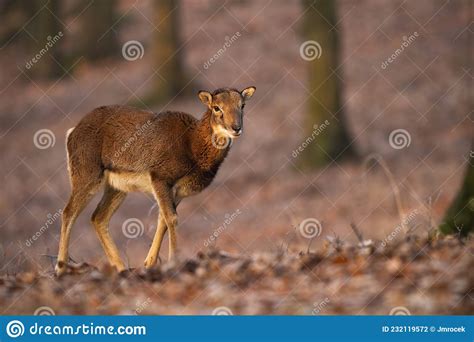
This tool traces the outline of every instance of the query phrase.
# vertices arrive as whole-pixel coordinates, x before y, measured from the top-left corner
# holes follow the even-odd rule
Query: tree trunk
[[[5,44],[9,44],[15,41],[21,41],[19,32],[21,28],[34,14],[32,11],[32,6],[24,0],[5,0],[0,2],[0,21],[3,25],[0,25],[0,44],[3,48]]]
[[[118,18],[116,11],[117,0],[102,0],[96,1],[82,14],[81,22],[80,49],[77,54],[84,55],[87,60],[94,61],[99,60],[114,55],[119,57],[120,50],[116,34],[118,28],[119,22],[117,22]]]
[[[309,90],[313,94],[308,96],[307,114],[305,123],[307,138],[313,137],[301,153],[300,165],[308,168],[324,166],[336,159],[354,155],[354,150],[350,145],[350,140],[343,114],[341,110],[341,87],[338,75],[340,71],[334,72],[339,65],[339,53],[338,28],[334,27],[337,21],[336,4],[334,0],[303,0],[305,13],[303,24],[304,42],[300,51],[301,56],[308,63],[309,83]],[[313,48],[313,52],[303,49],[306,43],[309,49]]]
[[[154,71],[156,73],[153,78],[153,88],[145,100],[146,103],[151,104],[163,103],[182,92],[187,82],[183,68],[182,52],[183,47],[180,42],[179,33],[179,27],[180,5],[178,0],[161,0],[154,3],[156,14],[156,24],[158,28],[153,45],[153,61],[155,64]]]
[[[56,78],[63,74],[62,66],[62,55],[59,44],[63,34],[63,26],[60,20],[57,19],[61,17],[60,10],[60,0],[36,0],[27,3],[35,15],[25,28],[28,33],[23,39],[23,43],[26,48],[28,55],[27,71],[32,77],[46,79]]]
[[[452,204],[448,210],[440,227],[440,232],[447,234],[459,233],[460,235],[465,236],[474,231],[474,144],[473,144],[468,158],[467,169],[464,180],[460,189]]]

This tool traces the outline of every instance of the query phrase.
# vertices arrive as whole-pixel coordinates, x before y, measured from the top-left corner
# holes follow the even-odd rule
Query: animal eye
[[[245,105],[245,104],[246,103],[242,104],[241,109],[244,109]]]
[[[220,112],[220,108],[218,106],[214,106],[213,108],[215,112]]]

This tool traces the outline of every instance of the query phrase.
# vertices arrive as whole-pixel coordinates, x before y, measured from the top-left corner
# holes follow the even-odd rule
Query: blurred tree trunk
[[[29,51],[33,56],[39,53],[48,46],[46,54],[34,65],[31,67],[30,71],[34,77],[48,79],[59,77],[64,73],[61,67],[62,57],[58,44],[51,45],[51,40],[61,32],[63,33],[63,26],[58,18],[61,18],[60,9],[60,0],[34,0],[35,13],[38,13],[32,22],[32,31],[28,32],[36,38],[36,43],[31,42]]]
[[[118,16],[116,11],[117,7],[117,0],[102,0],[96,1],[82,14],[81,23],[81,36],[78,54],[84,55],[87,60],[94,61],[99,60],[114,55],[119,55],[120,49],[116,34]]]
[[[37,17],[33,20],[34,30],[30,33],[34,35],[37,40],[37,42],[32,50],[33,54],[37,53],[51,42],[52,38],[56,36],[63,30],[63,26],[59,19],[60,17],[60,0],[51,0],[47,1],[43,0],[36,0],[35,3],[37,11],[39,11]],[[48,46],[47,55],[43,56],[39,62],[30,69],[35,77],[44,78],[55,78],[62,75],[63,71],[60,65],[62,60],[62,56],[60,52],[59,46]],[[46,4],[46,5],[41,11],[40,9]]]
[[[63,61],[63,55],[58,43],[63,35],[63,26],[59,18],[61,17],[60,8],[60,0],[17,0],[15,1],[7,1],[2,5],[0,17],[2,23],[0,31],[0,38],[2,45],[7,44],[19,44],[22,48],[25,54],[25,71],[30,77],[46,79],[58,77],[63,73],[61,66]]]
[[[355,155],[354,149],[349,146],[350,140],[343,114],[341,110],[341,87],[340,80],[335,70],[339,65],[339,40],[337,28],[334,27],[337,21],[336,8],[336,2],[332,0],[303,0],[304,8],[303,31],[305,43],[313,46],[313,51],[316,55],[311,54],[312,58],[308,58],[309,89],[312,93],[308,100],[308,114],[306,118],[307,136],[312,136],[316,139],[308,144],[302,152],[299,161],[301,166],[309,168],[327,165],[333,160]],[[315,138],[315,124],[319,127],[321,131]],[[329,124],[322,130],[320,126],[328,120]],[[310,43],[309,41],[317,42],[319,46]],[[306,55],[305,51],[301,50],[300,53]]]
[[[12,41],[15,36],[18,36],[18,32],[21,28],[23,24],[27,22],[33,14],[32,11],[32,6],[23,0],[7,0],[3,1],[0,1],[0,21],[3,25],[0,25],[0,43],[2,46]]]
[[[153,62],[156,63],[154,69],[156,73],[153,78],[153,88],[147,97],[145,102],[151,104],[162,103],[168,100],[182,91],[188,80],[185,75],[183,67],[183,53],[179,35],[180,21],[180,4],[178,0],[162,0],[154,2],[156,14],[156,24],[158,29],[155,33],[155,38],[152,49],[153,58]]]
[[[471,149],[467,165],[467,169],[462,186],[446,214],[442,224],[440,226],[440,232],[447,234],[459,233],[464,236],[465,236],[474,231],[474,151],[474,144],[473,142]]]

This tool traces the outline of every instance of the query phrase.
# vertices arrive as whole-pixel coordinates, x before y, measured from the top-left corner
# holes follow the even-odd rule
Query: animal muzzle
[[[230,131],[233,136],[237,136],[236,137],[241,135],[242,133],[242,129],[241,125],[232,125]]]

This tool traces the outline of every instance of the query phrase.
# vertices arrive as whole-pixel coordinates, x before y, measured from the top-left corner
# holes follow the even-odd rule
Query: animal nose
[[[242,126],[238,125],[235,124],[231,126],[233,130],[235,133],[239,133],[240,135],[241,131],[241,127]]]

